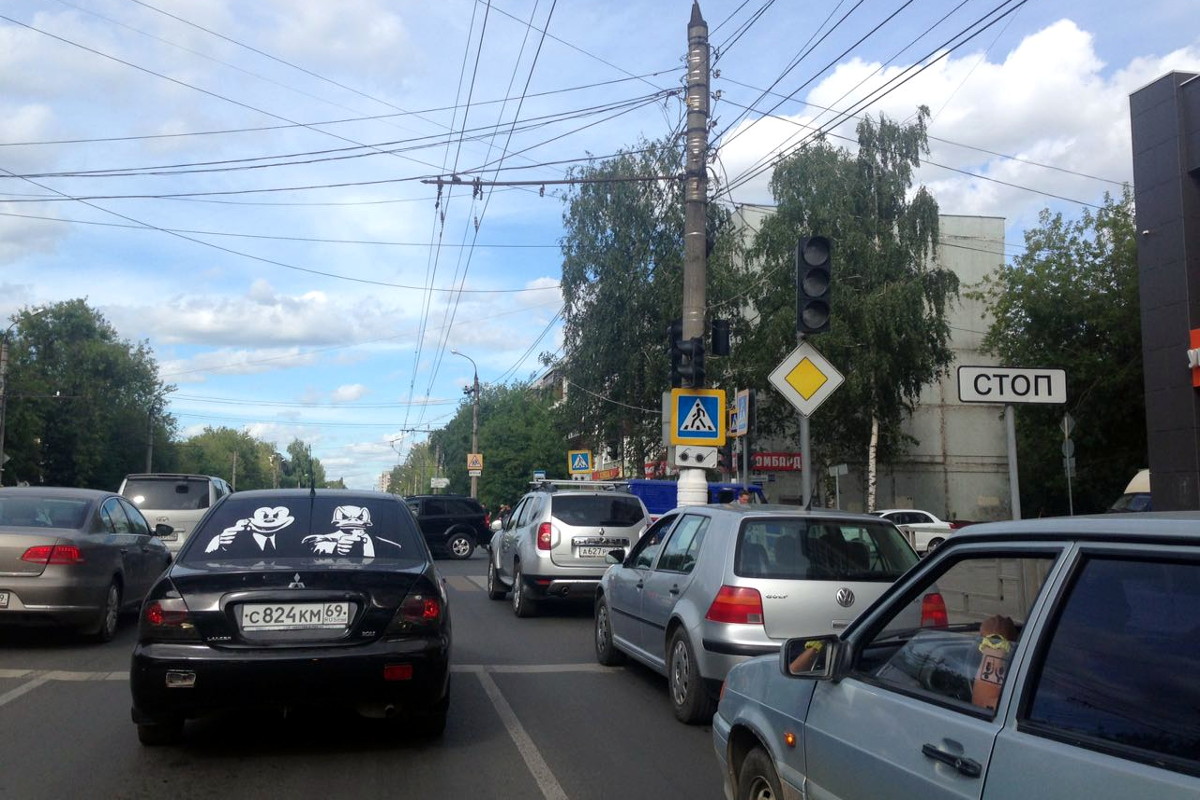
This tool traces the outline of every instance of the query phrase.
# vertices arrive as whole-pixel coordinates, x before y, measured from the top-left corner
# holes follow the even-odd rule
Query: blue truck
[[[677,507],[678,482],[674,480],[656,479],[628,479],[621,482],[632,493],[642,500],[650,514],[655,518]],[[752,503],[765,503],[766,499],[761,487],[755,484],[725,483],[708,483],[708,503],[729,503],[736,502],[740,491],[745,490],[750,492]]]

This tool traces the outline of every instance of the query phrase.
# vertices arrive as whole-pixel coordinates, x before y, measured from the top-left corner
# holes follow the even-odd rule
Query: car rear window
[[[386,558],[408,560],[424,558],[424,547],[411,518],[398,501],[368,497],[319,497],[311,499],[305,496],[243,498],[233,495],[210,514],[192,536],[179,561],[186,563],[201,563],[215,559],[312,558]]]
[[[613,495],[566,495],[554,497],[552,502],[553,516],[565,524],[575,526],[600,526],[629,527],[639,524],[644,518],[643,507],[636,497]]]
[[[741,577],[824,580],[867,580],[892,581],[918,561],[917,557],[892,524],[780,518],[751,519],[742,523],[735,563],[735,573]]]
[[[161,510],[194,510],[207,508],[209,504],[209,482],[202,478],[189,478],[177,479],[156,478],[152,479],[127,479],[122,494],[140,509]]]
[[[54,499],[42,498],[5,498],[0,501],[0,526],[23,527],[48,527],[68,529],[77,529],[82,527],[85,514],[90,502],[83,500]]]

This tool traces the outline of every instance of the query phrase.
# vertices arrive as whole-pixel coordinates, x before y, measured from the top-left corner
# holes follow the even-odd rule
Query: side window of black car
[[[1196,715],[1200,694],[1196,681],[1196,666],[1200,661],[1200,562],[1093,557],[1085,562],[1075,577],[1051,629],[1048,647],[1036,676],[1026,721],[1033,732],[1099,749],[1116,749],[1127,757],[1194,774],[1200,764],[1200,719]]]

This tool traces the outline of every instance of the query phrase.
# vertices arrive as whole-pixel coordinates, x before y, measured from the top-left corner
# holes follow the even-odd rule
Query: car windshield
[[[82,527],[84,516],[89,505],[88,501],[80,500],[21,497],[0,499],[0,527],[47,527],[67,529],[78,529]]]
[[[631,496],[611,494],[607,495],[568,495],[556,496],[553,501],[553,515],[565,524],[575,526],[612,526],[629,527],[639,524],[643,519],[643,510],[638,500]]]
[[[401,513],[401,503],[385,499],[351,496],[310,498],[306,495],[243,498],[233,495],[215,510],[195,533],[179,560],[184,563],[205,563],[215,560],[281,558],[287,559],[340,558],[353,560],[376,559],[420,560],[424,558],[424,547],[417,534],[410,515]]]
[[[777,517],[745,520],[742,524],[734,571],[741,577],[791,579],[892,581],[917,562],[918,557],[891,524]]]
[[[209,504],[209,482],[203,478],[146,478],[127,480],[122,494],[140,509],[147,510],[194,510],[207,508]]]

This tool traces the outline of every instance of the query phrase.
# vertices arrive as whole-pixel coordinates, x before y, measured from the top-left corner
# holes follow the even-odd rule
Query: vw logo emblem
[[[839,589],[836,595],[836,600],[839,605],[843,607],[850,607],[855,601],[854,593],[848,588],[842,587],[844,588]]]

